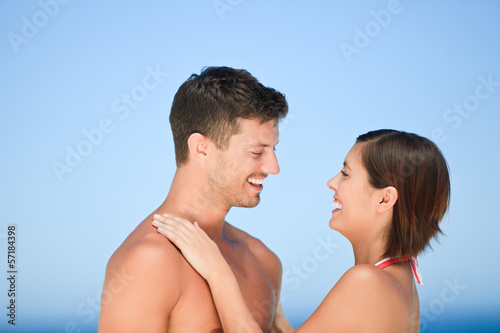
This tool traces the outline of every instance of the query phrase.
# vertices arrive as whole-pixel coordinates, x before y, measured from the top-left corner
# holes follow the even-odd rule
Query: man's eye
[[[261,152],[252,152],[252,154],[257,155],[257,156],[262,154],[262,150]]]

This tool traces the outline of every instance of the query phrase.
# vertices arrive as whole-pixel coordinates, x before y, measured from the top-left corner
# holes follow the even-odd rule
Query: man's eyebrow
[[[269,147],[273,146],[273,147],[277,145],[279,142],[278,140],[275,145],[271,145],[262,143],[253,143],[249,144],[249,147]]]

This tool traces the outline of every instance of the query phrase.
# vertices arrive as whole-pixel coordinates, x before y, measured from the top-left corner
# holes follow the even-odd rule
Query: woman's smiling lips
[[[333,201],[332,205],[334,208],[332,212],[333,213],[337,211],[337,210],[341,210],[342,209],[342,205],[341,201],[334,197],[334,201]]]

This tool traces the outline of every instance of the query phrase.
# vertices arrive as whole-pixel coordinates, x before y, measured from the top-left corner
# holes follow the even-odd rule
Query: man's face
[[[208,178],[209,184],[207,196],[217,203],[224,206],[228,209],[233,206],[244,207],[255,207],[260,201],[260,193],[263,189],[262,183],[268,174],[279,174],[279,165],[274,150],[279,138],[278,126],[276,121],[272,121],[262,124],[257,120],[239,119],[239,132],[231,137],[227,150],[223,151],[213,147],[214,156],[210,164]]]

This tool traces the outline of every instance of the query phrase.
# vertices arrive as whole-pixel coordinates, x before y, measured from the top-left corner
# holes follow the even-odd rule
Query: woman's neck
[[[373,265],[382,259],[382,257],[386,250],[386,242],[380,237],[372,240],[365,240],[358,242],[351,242],[353,249],[355,261],[355,265],[364,264],[369,264]]]

